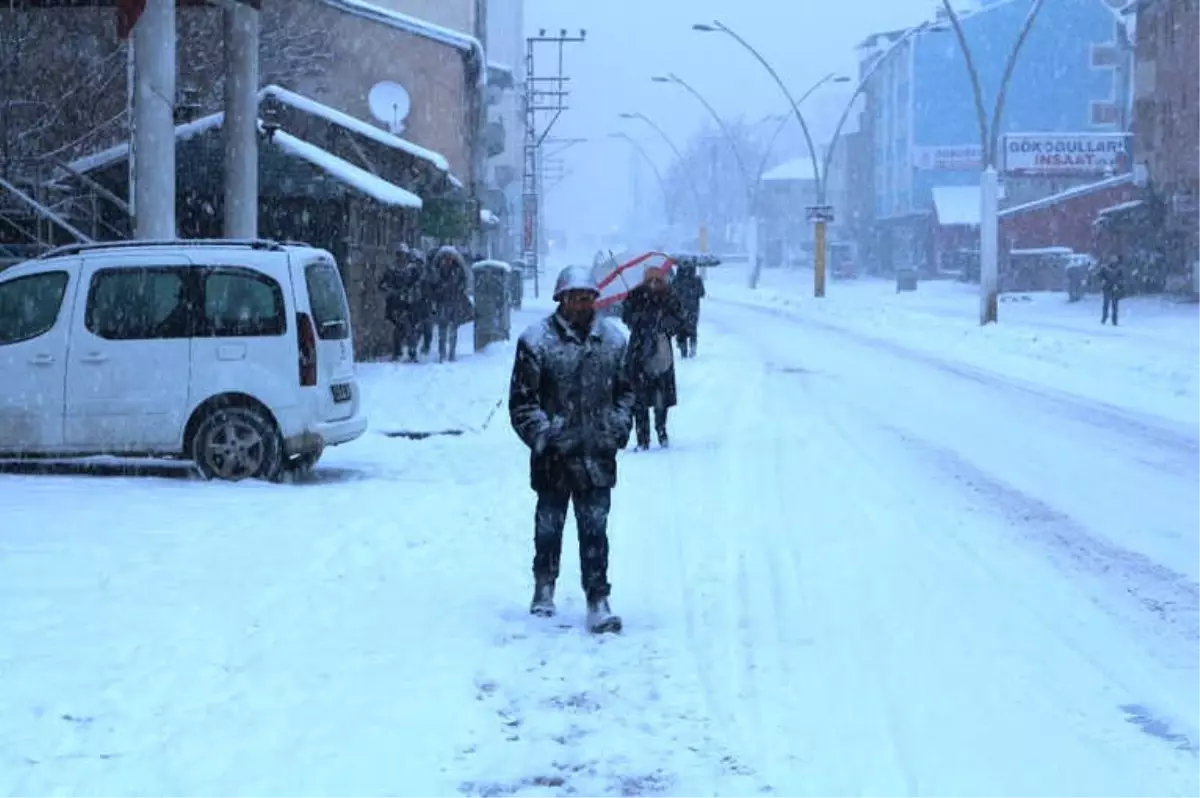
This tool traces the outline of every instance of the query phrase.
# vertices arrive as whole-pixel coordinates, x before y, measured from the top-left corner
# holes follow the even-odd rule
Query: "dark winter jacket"
[[[509,407],[511,425],[531,451],[531,486],[536,492],[611,487],[616,484],[616,455],[629,439],[632,422],[633,393],[625,368],[626,341],[618,328],[597,316],[587,334],[579,333],[556,313],[525,330],[518,341],[510,386]]]
[[[696,267],[680,267],[670,287],[679,300],[683,316],[683,332],[694,332],[698,324],[698,319],[700,311],[700,300],[706,296],[705,284],[699,276]]]
[[[467,287],[466,267],[464,259],[457,251],[449,248],[442,248],[435,254],[430,268],[427,273],[430,287],[430,300],[433,306],[434,313],[441,317],[445,316],[457,320],[464,316],[465,308],[470,303],[466,293]]]
[[[1118,297],[1122,295],[1124,283],[1124,274],[1120,262],[1116,260],[1110,260],[1100,267],[1097,274],[1102,291]]]
[[[392,267],[385,272],[379,283],[380,290],[385,293],[385,313],[390,322],[397,323],[401,321],[409,322],[420,316],[425,299],[425,295],[421,271],[416,265],[410,263],[402,267]]]
[[[630,331],[627,360],[630,379],[634,388],[637,404],[641,406],[653,405],[654,394],[661,389],[666,407],[671,407],[678,403],[671,340],[684,326],[684,314],[678,297],[669,289],[655,292],[643,285],[630,292],[623,303],[622,319]],[[669,368],[661,374],[654,374],[652,368],[656,355],[671,359]],[[666,346],[666,352],[660,352],[659,346]]]

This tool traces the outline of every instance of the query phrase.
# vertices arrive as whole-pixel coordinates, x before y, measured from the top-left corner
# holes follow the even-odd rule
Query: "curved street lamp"
[[[823,181],[821,177],[817,151],[810,132],[796,101],[776,71],[760,53],[742,37],[719,21],[714,20],[711,24],[694,24],[692,29],[703,32],[721,32],[731,37],[755,57],[771,76],[787,99],[804,134],[811,156],[815,187],[818,198],[823,197]],[[816,267],[814,271],[814,297],[824,297],[824,252],[825,218],[814,213],[814,244]]]
[[[784,115],[780,120],[768,143],[756,174],[755,189],[756,194],[761,190],[761,179],[766,169],[766,164],[772,152],[778,137],[788,122],[793,117]],[[818,89],[827,83],[849,83],[851,78],[832,72],[825,76],[803,93],[796,103],[801,104]]]
[[[693,87],[674,73],[669,73],[665,76],[652,76],[651,81],[658,83],[672,83],[681,87],[699,101],[712,117],[728,143],[742,174],[747,197],[750,217],[755,216],[754,197],[751,190],[750,176],[737,144],[736,140],[725,121],[710,103]]]
[[[672,150],[679,162],[682,170],[691,190],[696,207],[701,229],[703,233],[705,216],[699,191],[692,174],[687,167],[687,163],[682,154],[671,138],[667,135],[663,129],[648,117],[640,113],[621,113],[617,115],[622,119],[636,119],[644,122],[652,128]]]
[[[661,172],[654,161],[640,144],[634,138],[623,132],[613,132],[608,134],[608,138],[621,139],[630,144],[634,149],[649,165],[658,183],[663,196],[664,210],[668,225],[674,225],[673,205],[667,185]]]
[[[779,135],[792,117],[784,114],[780,119],[766,147],[756,173],[754,188],[755,202],[756,208],[761,194],[762,178],[766,170],[766,166]],[[802,94],[797,103],[801,104],[818,89],[827,83],[845,83],[850,81],[849,77],[832,72],[827,74]],[[753,259],[750,287],[753,289],[757,287],[761,274],[761,265],[757,257],[756,253],[752,253]]]

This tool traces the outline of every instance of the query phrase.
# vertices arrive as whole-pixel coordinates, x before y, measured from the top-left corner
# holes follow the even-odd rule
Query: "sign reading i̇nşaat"
[[[1016,175],[1092,175],[1119,174],[1129,170],[1129,135],[1121,133],[1022,133],[1005,135],[1003,146],[1004,169],[1006,173]]]

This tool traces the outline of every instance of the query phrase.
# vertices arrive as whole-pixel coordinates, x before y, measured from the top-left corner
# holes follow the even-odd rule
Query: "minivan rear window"
[[[314,322],[318,337],[323,340],[340,340],[349,338],[350,332],[349,312],[341,279],[336,266],[328,261],[315,261],[305,266],[305,277]]]

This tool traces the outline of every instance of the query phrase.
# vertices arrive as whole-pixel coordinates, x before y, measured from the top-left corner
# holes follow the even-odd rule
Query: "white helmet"
[[[573,290],[584,290],[592,292],[598,296],[600,292],[591,268],[577,265],[564,268],[559,274],[556,281],[553,296],[554,301],[558,301],[563,293]]]

